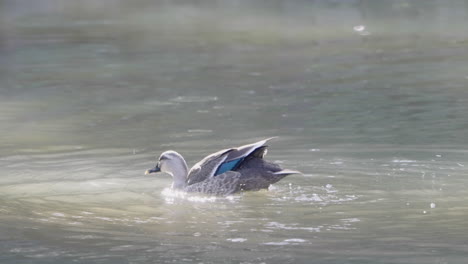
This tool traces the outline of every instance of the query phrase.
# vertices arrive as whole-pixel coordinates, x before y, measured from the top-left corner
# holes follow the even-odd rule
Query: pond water
[[[0,263],[377,263],[465,263],[468,256],[468,145],[468,3],[464,1],[249,1],[159,1],[33,1],[0,1],[0,226]],[[159,153],[170,148],[184,154],[190,166],[209,153],[225,148],[245,144],[271,136],[280,137],[271,142],[267,158],[287,168],[303,171],[303,175],[291,175],[265,191],[238,194],[227,197],[211,197],[172,192],[168,175],[144,176],[144,171],[153,166]]]

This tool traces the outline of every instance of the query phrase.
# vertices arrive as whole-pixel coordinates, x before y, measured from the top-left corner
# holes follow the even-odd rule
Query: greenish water
[[[195,3],[138,1],[39,1],[29,5],[24,1],[0,1],[0,217],[0,263],[376,263],[465,263],[468,257],[467,220],[468,124],[468,4],[464,1],[260,1],[199,1]],[[174,193],[167,189],[171,183],[168,175],[143,176],[145,170],[154,165],[157,154],[171,148],[183,154],[191,165],[209,153],[228,147],[242,145],[269,136],[280,136],[271,143],[268,158],[305,174],[290,176],[266,191],[221,198]]]

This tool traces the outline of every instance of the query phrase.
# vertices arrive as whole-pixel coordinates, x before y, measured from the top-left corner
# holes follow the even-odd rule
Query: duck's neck
[[[172,188],[175,189],[183,189],[187,186],[186,179],[187,181],[188,168],[186,163],[185,160],[181,160],[181,164],[175,168],[172,169],[171,174],[173,179]]]

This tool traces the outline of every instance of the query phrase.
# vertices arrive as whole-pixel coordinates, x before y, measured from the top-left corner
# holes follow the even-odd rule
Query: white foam
[[[320,227],[302,227],[298,226],[290,225],[289,226],[278,222],[270,222],[266,224],[267,229],[268,228],[276,229],[291,230],[301,230],[313,232],[320,232]]]
[[[174,190],[170,188],[165,188],[161,193],[165,198],[166,202],[171,203],[172,203],[177,199],[187,200],[188,201],[200,203],[215,202],[218,198],[219,197],[213,196],[203,196],[196,194],[188,194],[187,192]],[[234,199],[231,197],[227,199],[231,201]]]
[[[57,212],[51,214],[54,216],[59,217],[65,217],[65,214]]]
[[[214,96],[179,96],[177,97],[172,99],[169,101],[180,103],[193,103],[191,102],[197,103],[210,102],[217,101],[218,99],[218,97]]]
[[[284,240],[287,242],[300,243],[304,243],[308,241],[306,240],[297,238],[293,238],[292,239],[288,239]]]
[[[362,221],[358,218],[349,218],[345,219],[341,219],[341,221],[349,223],[361,222],[359,221]]]
[[[391,161],[394,163],[413,163],[418,162],[413,160],[409,160],[401,159],[403,160],[395,159]]]
[[[245,238],[230,238],[226,240],[229,241],[237,243],[241,243],[247,241],[247,239]]]
[[[293,238],[291,239],[286,239],[280,242],[267,242],[263,244],[266,245],[280,246],[284,245],[292,245],[302,243],[304,243],[308,241],[303,239],[297,238]]]

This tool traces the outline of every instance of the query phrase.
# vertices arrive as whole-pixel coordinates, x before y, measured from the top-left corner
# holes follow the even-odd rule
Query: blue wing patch
[[[240,158],[240,159],[233,160],[228,162],[226,162],[220,165],[214,175],[215,176],[224,173],[224,172],[233,170],[243,159],[244,158]]]

